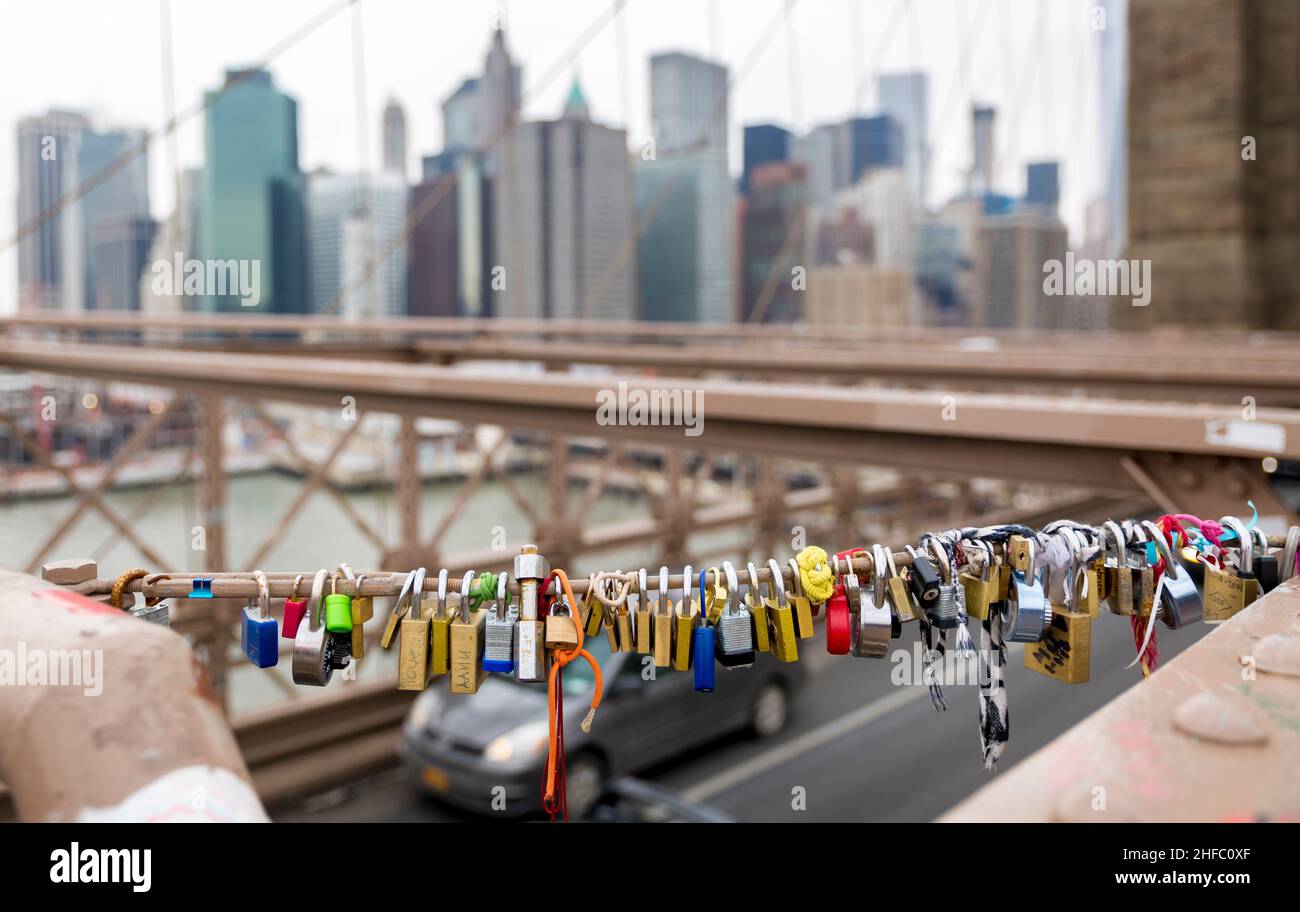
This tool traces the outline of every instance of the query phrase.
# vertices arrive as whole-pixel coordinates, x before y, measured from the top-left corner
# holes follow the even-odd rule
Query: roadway
[[[763,743],[739,735],[722,739],[713,748],[645,772],[641,775],[745,821],[927,821],[935,818],[990,780],[982,766],[977,731],[977,687],[946,686],[947,713],[935,712],[924,687],[892,685],[890,661],[827,656],[820,633],[806,656],[811,674],[794,707],[794,714],[785,732]],[[1137,668],[1124,668],[1135,654],[1128,620],[1104,614],[1093,626],[1091,683],[1069,687],[1023,669],[1020,646],[1012,646],[1007,678],[1012,736],[999,770],[1005,771],[1138,682]],[[407,771],[396,768],[311,799],[274,815],[277,820],[318,822],[349,821],[432,822],[476,819],[420,795]],[[1161,661],[1169,660],[1212,628],[1206,624],[1171,632],[1159,627]],[[792,810],[792,788],[805,788],[807,810]]]

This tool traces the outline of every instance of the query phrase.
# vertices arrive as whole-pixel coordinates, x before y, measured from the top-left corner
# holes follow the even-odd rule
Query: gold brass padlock
[[[410,603],[403,601],[400,595],[389,613],[384,630],[380,639],[380,646],[384,649],[390,648],[398,631],[398,625],[409,613]],[[292,598],[296,598],[298,581],[295,581]]]
[[[769,568],[773,574],[773,586],[777,597],[764,600],[769,621],[773,654],[781,662],[797,662],[799,656],[794,603],[784,586],[779,567],[774,560],[769,560]],[[792,578],[792,587],[801,586],[798,562],[792,559],[790,563]]]
[[[545,621],[544,638],[546,648],[570,651],[578,645],[578,628],[563,594],[558,592],[556,601],[548,613]]]
[[[430,621],[422,612],[422,593],[426,572],[422,567],[408,574],[393,612],[396,616],[405,605],[407,610],[401,621],[399,631],[398,690],[424,691],[429,679],[429,651]]]
[[[695,628],[700,620],[700,611],[699,604],[692,596],[692,568],[688,565],[684,572],[682,599],[676,607],[674,615],[674,642],[672,666],[676,671],[688,671],[691,667],[691,654]]]
[[[477,692],[486,676],[483,666],[485,639],[486,612],[482,609],[471,611],[469,592],[473,577],[473,573],[467,573],[463,582],[460,600],[460,610],[449,625],[450,679],[450,693],[472,694]]]
[[[660,569],[658,595],[653,620],[653,653],[655,666],[660,668],[669,667],[672,663],[673,629],[672,603],[669,593],[669,569],[665,566]]]
[[[444,675],[450,671],[450,628],[455,615],[461,604],[461,598],[455,593],[447,595],[447,582],[448,572],[444,567],[439,574],[436,607],[430,622],[430,662],[432,675]],[[468,581],[472,582],[473,572],[466,574]]]
[[[365,646],[364,624],[373,618],[373,599],[369,597],[361,597],[359,588],[366,578],[363,573],[359,578],[348,564],[344,563],[339,566],[346,579],[353,581],[356,589],[351,600],[351,613],[353,625],[351,635],[351,656],[356,659],[363,659]]]
[[[594,637],[599,633],[604,620],[604,612],[602,603],[596,596],[595,575],[591,574],[588,578],[587,590],[583,598],[582,615],[585,636]]]
[[[1204,576],[1204,618],[1206,622],[1217,623],[1228,619],[1255,601],[1259,593],[1258,581],[1253,578],[1253,551],[1244,524],[1232,517],[1224,517],[1219,524],[1229,527],[1237,534],[1239,543],[1243,543],[1239,550],[1240,572],[1234,572],[1221,562],[1220,567],[1206,562]]]
[[[770,652],[771,648],[767,610],[767,604],[760,589],[755,565],[750,561],[747,566],[749,581],[749,591],[744,598],[744,602],[753,619],[754,639],[754,647],[757,652]]]
[[[712,576],[712,582],[708,587],[707,591],[702,591],[700,596],[709,624],[716,627],[728,600],[729,594],[723,583],[723,579],[719,568],[713,567],[709,569]]]
[[[813,634],[813,618],[814,614],[811,600],[804,592],[797,559],[791,558],[789,562],[793,577],[791,591],[787,593],[786,597],[793,615],[794,627],[797,637],[801,639],[810,638]]]
[[[1105,602],[1108,612],[1121,615],[1132,613],[1133,595],[1133,578],[1127,555],[1126,537],[1118,524],[1108,519],[1102,528],[1102,539],[1104,565],[1103,572],[1104,584],[1101,588],[1105,595]]]
[[[1050,678],[1069,684],[1086,683],[1090,677],[1091,631],[1093,618],[1077,600],[1082,581],[1078,577],[1086,568],[1080,563],[1081,551],[1080,543],[1070,534],[1069,539],[1075,558],[1066,574],[1065,589],[1065,605],[1051,605],[1052,618],[1040,641],[1024,644],[1024,667]],[[1044,578],[1044,592],[1050,591],[1047,578]]]
[[[983,541],[976,540],[984,555],[984,562],[979,572],[972,572],[973,568],[968,562],[967,569],[959,573],[959,581],[963,588],[966,610],[969,617],[981,621],[987,619],[995,590],[993,577],[997,570],[992,549]]]
[[[643,567],[639,572],[639,584],[638,603],[635,615],[635,651],[639,654],[650,654],[652,650],[652,640],[653,624],[646,582],[646,571]]]

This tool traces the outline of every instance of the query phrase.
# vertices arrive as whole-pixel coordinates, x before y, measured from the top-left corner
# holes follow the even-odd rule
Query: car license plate
[[[438,792],[445,793],[450,789],[451,783],[449,776],[442,770],[436,767],[430,766],[425,766],[422,772],[422,779],[424,784]]]

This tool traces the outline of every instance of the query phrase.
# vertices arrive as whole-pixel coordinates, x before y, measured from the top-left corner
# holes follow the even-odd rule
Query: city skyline
[[[1001,117],[1000,189],[1013,195],[1022,192],[1022,166],[1028,160],[1059,159],[1062,163],[1062,217],[1080,242],[1085,205],[1096,192],[1092,145],[1059,138],[1071,112],[1041,102],[1039,81],[1067,87],[1062,99],[1095,100],[1095,34],[1083,3],[1036,15],[1035,2],[1012,3],[981,15],[978,7],[958,17],[938,14],[967,4],[921,0],[899,17],[890,2],[860,4],[861,42],[845,39],[846,8],[833,13],[821,4],[803,4],[783,23],[780,4],[747,5],[748,15],[723,2],[709,10],[685,5],[678,25],[699,20],[698,36],[686,28],[667,28],[633,0],[610,22],[611,4],[574,4],[552,22],[531,6],[515,3],[504,14],[513,56],[523,67],[523,118],[553,118],[575,74],[582,79],[595,120],[627,130],[629,148],[637,149],[649,135],[649,56],[678,49],[720,60],[733,75],[728,120],[730,175],[739,177],[743,144],[739,133],[746,123],[774,122],[802,135],[814,127],[878,109],[870,76],[909,70],[910,32],[924,32],[917,68],[930,80],[930,205],[935,205],[959,191],[970,148],[966,115],[972,98],[1006,110],[1004,86],[1025,88],[1019,115]],[[479,70],[497,6],[484,3],[439,22],[438,35],[465,35],[439,62],[437,78],[413,78],[398,52],[410,41],[392,5],[365,6],[366,136],[357,137],[351,76],[351,16],[340,13],[269,65],[279,87],[299,100],[303,172],[327,167],[339,173],[353,173],[363,155],[372,173],[381,168],[380,126],[384,104],[393,97],[404,107],[408,123],[408,171],[417,174],[419,157],[441,151],[441,103]],[[156,128],[162,120],[157,40],[140,37],[139,53],[105,76],[114,87],[135,78],[154,93],[114,92],[112,85],[79,86],[80,99],[58,78],[44,83],[47,95],[0,101],[0,127],[12,132],[17,119],[53,106],[85,109],[97,125]],[[194,44],[199,27],[192,9],[173,9],[177,111],[186,112],[202,95],[190,87],[200,73],[202,90],[218,83],[224,70],[261,56],[247,38]],[[154,218],[171,213],[173,176],[168,140],[157,140],[150,146],[150,187]],[[5,197],[0,237],[14,232],[15,169],[13,141],[0,144],[0,194]],[[325,7],[301,3],[260,13],[264,34],[286,34]],[[202,117],[192,117],[177,130],[176,149],[180,167],[201,165]],[[12,249],[0,252],[0,313],[15,308],[16,258]],[[557,49],[570,46],[590,26],[596,34],[570,65],[556,69]],[[968,80],[956,80],[961,46],[959,18],[971,51]],[[1026,55],[1036,29],[1046,29],[1048,47],[1041,55]],[[879,45],[885,48],[872,68],[859,61],[857,80],[851,56],[869,58]],[[1062,78],[1065,61],[1086,77],[1074,86]],[[1008,41],[1014,63],[1002,67],[994,50]],[[744,63],[765,32],[771,40],[746,69]],[[321,62],[331,57],[348,63],[321,75]],[[793,35],[797,52],[792,67],[784,42]],[[1054,112],[1056,123],[1037,124],[1039,111]],[[413,22],[429,10],[402,6]],[[1052,70],[1044,81],[1031,78],[1045,66]],[[223,39],[230,23],[212,25]],[[32,13],[37,28],[52,27]],[[1057,133],[1057,150],[1045,137]],[[330,104],[329,92],[344,96]]]

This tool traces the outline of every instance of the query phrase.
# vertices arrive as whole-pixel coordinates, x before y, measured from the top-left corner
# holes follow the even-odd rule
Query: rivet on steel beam
[[[1253,656],[1255,666],[1258,671],[1300,678],[1300,637],[1272,634],[1260,640],[1254,647]]]
[[[1241,700],[1229,700],[1220,694],[1204,691],[1188,699],[1178,706],[1173,715],[1174,726],[1183,733],[1212,742],[1227,745],[1257,745],[1269,741],[1269,734],[1249,707]]]

